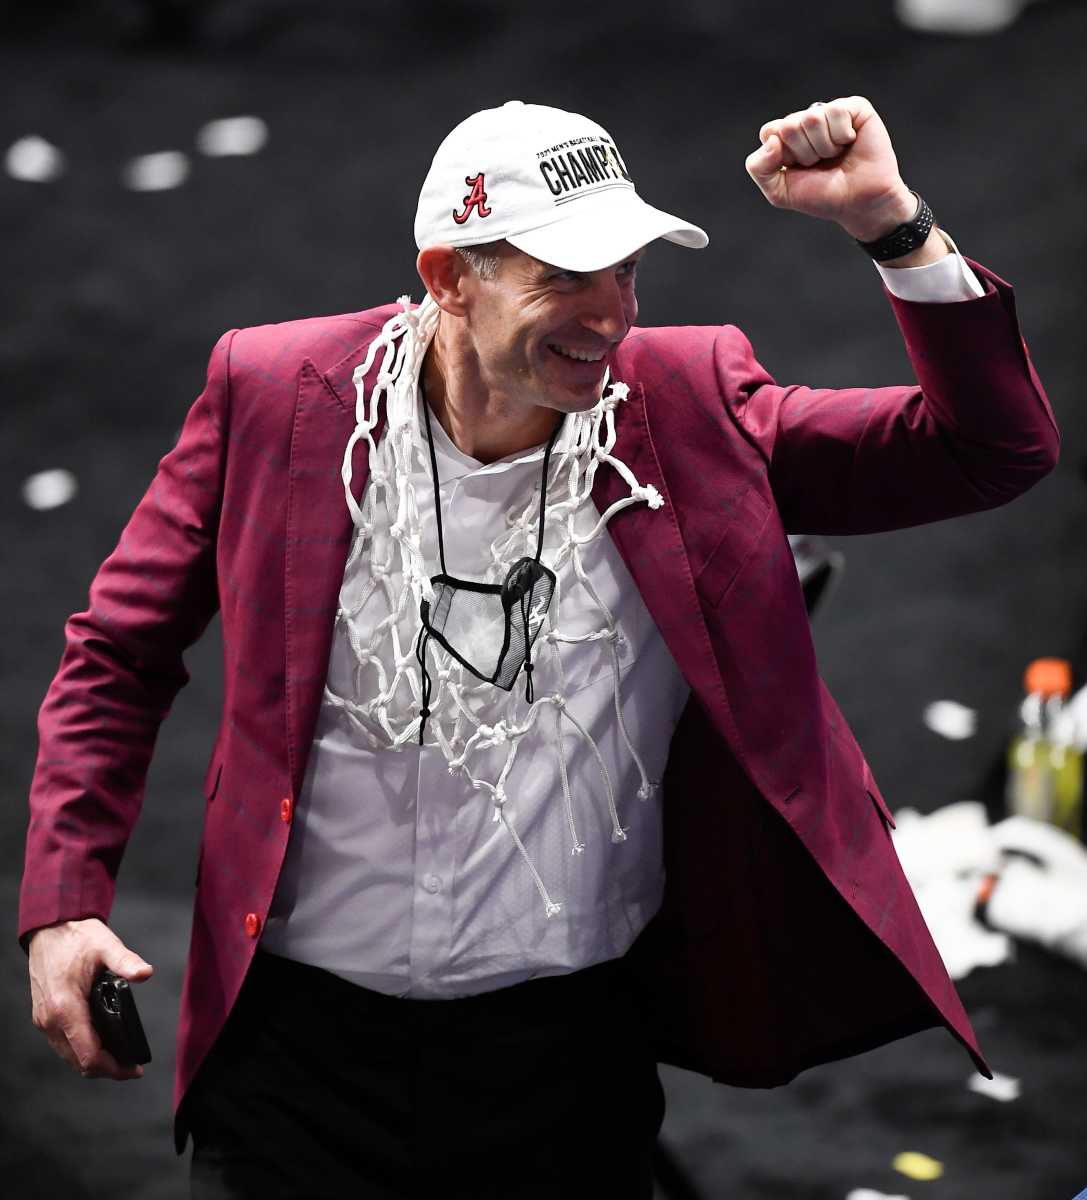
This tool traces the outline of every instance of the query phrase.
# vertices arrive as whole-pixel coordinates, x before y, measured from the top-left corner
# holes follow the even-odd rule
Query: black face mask
[[[420,602],[421,628],[415,652],[422,670],[422,706],[420,712],[419,742],[422,746],[433,682],[426,667],[426,649],[431,636],[476,677],[509,692],[523,664],[526,672],[525,696],[527,704],[533,701],[531,650],[554,595],[556,576],[541,563],[548,468],[552,449],[566,416],[560,420],[547,443],[543,463],[538,541],[535,558],[523,557],[511,566],[502,584],[484,584],[449,576],[445,563],[437,466],[428,404],[424,392],[422,401],[431,461],[441,573],[431,578],[435,600]]]

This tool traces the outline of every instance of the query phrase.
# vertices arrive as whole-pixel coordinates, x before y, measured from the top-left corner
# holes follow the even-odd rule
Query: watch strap
[[[858,245],[870,255],[876,262],[882,262],[909,254],[924,244],[935,222],[932,211],[925,200],[916,192],[910,189],[917,200],[917,210],[910,220],[901,224],[885,236],[873,241],[865,242],[855,239]]]

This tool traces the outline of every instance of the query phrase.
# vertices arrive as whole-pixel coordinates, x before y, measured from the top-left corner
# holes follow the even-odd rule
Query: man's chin
[[[599,383],[594,388],[575,391],[566,388],[562,393],[552,393],[552,406],[563,412],[575,413],[588,411],[595,407],[599,401],[602,393],[602,388]]]
[[[555,388],[552,394],[557,398],[561,396],[564,402],[563,407],[569,411],[582,411],[593,408],[600,399],[604,389],[604,373],[602,369],[597,378],[580,381],[565,381],[563,386]]]

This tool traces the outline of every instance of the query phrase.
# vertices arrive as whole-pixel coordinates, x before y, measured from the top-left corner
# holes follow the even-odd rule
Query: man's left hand
[[[915,215],[916,199],[902,180],[887,129],[867,98],[853,95],[812,106],[766,123],[758,132],[762,147],[746,158],[746,169],[772,206],[836,222],[853,237],[865,242],[878,239]]]

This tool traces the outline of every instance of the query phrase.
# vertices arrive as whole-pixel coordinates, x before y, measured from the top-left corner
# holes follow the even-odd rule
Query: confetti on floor
[[[929,704],[924,710],[923,721],[930,730],[949,740],[963,740],[971,737],[976,733],[977,715],[976,711],[954,701],[942,700]]]
[[[889,1195],[872,1189],[864,1188],[855,1189],[848,1193],[846,1200],[910,1200],[910,1198],[902,1195]]]
[[[131,160],[123,169],[123,178],[126,186],[135,191],[155,191],[166,190],[179,186],[187,179],[189,172],[188,158],[183,153],[176,151],[164,151],[141,156]]]
[[[196,138],[197,148],[207,156],[251,155],[259,152],[268,141],[268,127],[261,118],[253,116],[240,116],[215,120],[204,125],[198,132]]]
[[[1018,1099],[1020,1094],[1020,1082],[1018,1078],[995,1073],[991,1080],[986,1078],[979,1073],[975,1073],[967,1082],[968,1089],[982,1095],[988,1096],[998,1101],[1009,1102]]]
[[[919,32],[949,36],[982,36],[996,33],[1012,25],[1025,5],[1026,0],[972,0],[968,4],[961,0],[895,0],[894,11],[899,21],[908,28]]]
[[[74,497],[78,489],[77,481],[72,473],[63,469],[53,469],[34,474],[25,480],[22,489],[23,497],[28,506],[37,510],[46,510],[62,506]]]
[[[922,1153],[907,1150],[896,1155],[891,1164],[893,1169],[910,1178],[921,1181],[930,1181],[941,1177],[944,1173],[944,1167],[942,1163]]]
[[[28,135],[17,140],[9,148],[5,156],[5,169],[12,178],[30,182],[48,182],[57,178],[64,170],[64,156],[60,150],[38,135]]]

